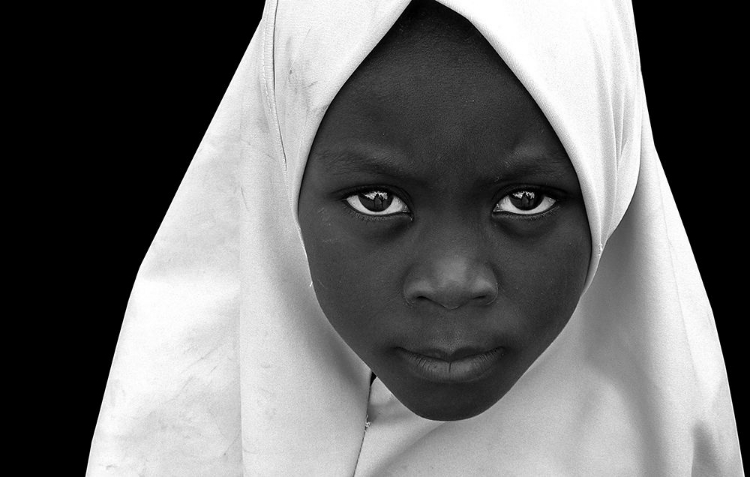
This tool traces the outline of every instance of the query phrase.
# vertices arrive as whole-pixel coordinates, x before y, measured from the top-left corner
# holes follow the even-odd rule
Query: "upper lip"
[[[466,346],[464,347],[460,347],[448,349],[436,347],[424,348],[413,350],[406,349],[406,351],[424,356],[430,358],[442,360],[448,362],[454,362],[468,357],[485,354],[498,348],[496,347],[488,347]]]

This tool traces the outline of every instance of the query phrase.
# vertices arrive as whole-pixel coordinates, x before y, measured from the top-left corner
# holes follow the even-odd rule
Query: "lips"
[[[466,347],[453,350],[435,349],[421,349],[417,351],[413,351],[402,348],[397,349],[399,355],[406,364],[409,370],[419,378],[436,383],[467,383],[481,379],[490,372],[495,365],[499,362],[505,353],[505,349],[501,347],[485,349]]]

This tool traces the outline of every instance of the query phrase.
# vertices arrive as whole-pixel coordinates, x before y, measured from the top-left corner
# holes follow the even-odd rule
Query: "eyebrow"
[[[568,156],[551,151],[514,151],[514,153],[510,153],[499,168],[499,173],[494,176],[490,182],[495,183],[510,181],[520,180],[527,177],[550,177],[554,180],[565,176],[571,169],[576,172]]]
[[[320,151],[315,153],[315,159],[321,161],[327,173],[334,175],[369,173],[417,183],[426,183],[430,180],[421,177],[404,167],[408,159],[396,152],[384,151],[361,150],[357,148],[346,148]],[[510,182],[534,179],[541,177],[548,177],[553,180],[563,177],[573,167],[567,155],[558,153],[554,151],[527,149],[520,148],[514,151],[498,162],[495,174],[477,180],[476,186],[490,185],[505,182]]]
[[[343,175],[353,173],[370,172],[395,178],[419,180],[403,167],[406,159],[399,154],[381,152],[365,151],[354,149],[345,149],[343,150],[326,150],[315,153],[316,160],[321,160],[327,173],[334,175]]]

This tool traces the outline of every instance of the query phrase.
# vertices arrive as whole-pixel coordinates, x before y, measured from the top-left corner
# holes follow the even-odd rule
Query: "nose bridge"
[[[450,222],[446,221],[441,222],[439,227],[430,227],[429,232],[420,237],[414,261],[407,275],[404,285],[404,296],[407,302],[413,305],[424,302],[430,302],[451,310],[467,305],[487,305],[497,299],[498,281],[487,253],[481,230],[459,220]]]

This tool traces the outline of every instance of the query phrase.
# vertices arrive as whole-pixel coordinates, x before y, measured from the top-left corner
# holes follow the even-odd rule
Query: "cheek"
[[[514,324],[522,340],[540,353],[554,340],[568,321],[577,305],[583,289],[588,270],[591,250],[591,240],[585,214],[581,213],[573,217],[563,225],[528,249],[514,253],[516,257],[506,268],[503,278],[509,301],[517,312],[515,316],[519,317]]]
[[[386,330],[393,330],[398,324],[395,309],[401,301],[399,259],[385,249],[352,235],[351,231],[343,230],[333,222],[321,220],[304,227],[305,245],[316,295],[321,307],[331,324],[350,346],[358,352],[372,341],[363,337],[383,336]]]

